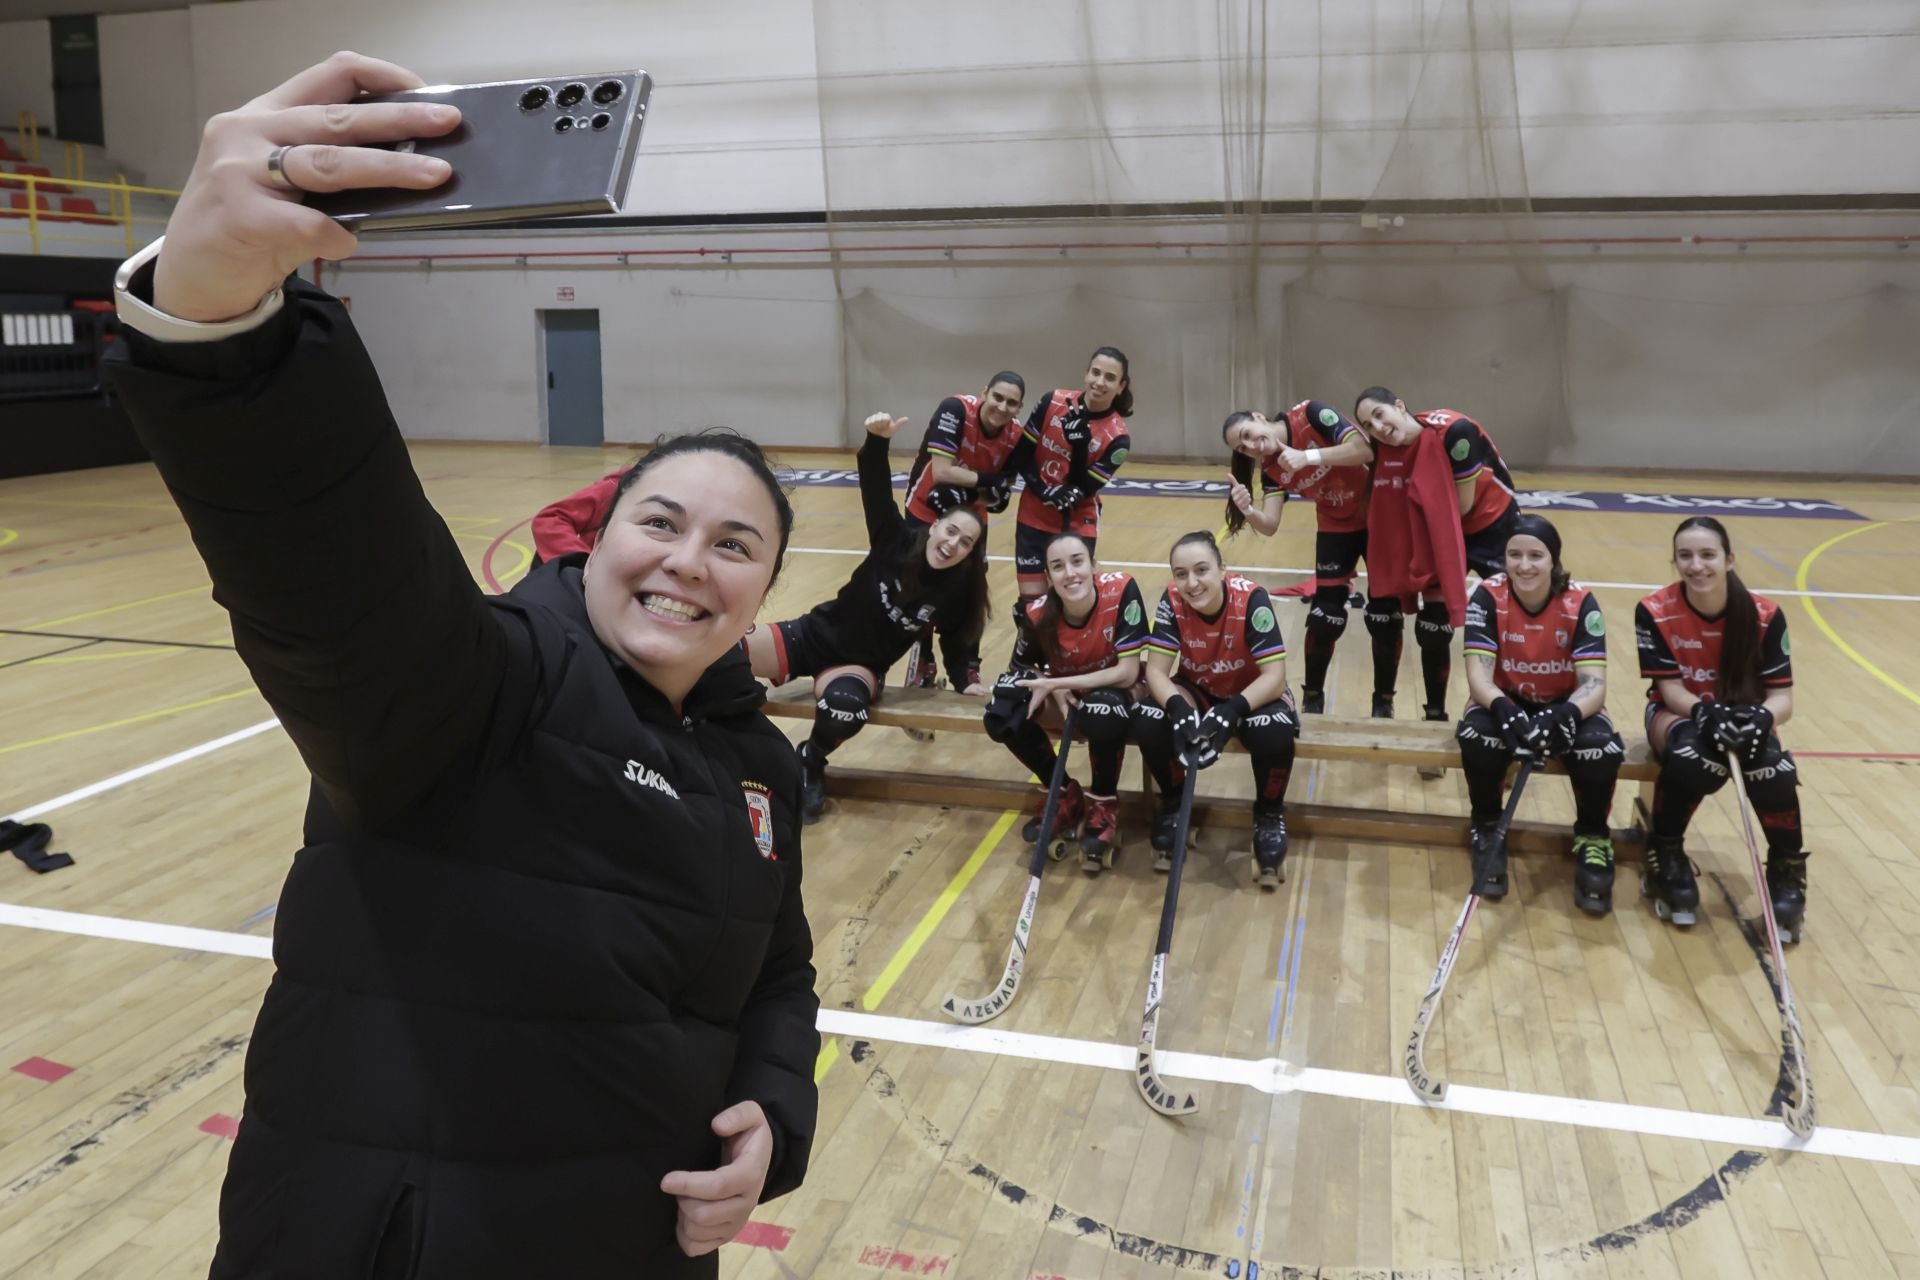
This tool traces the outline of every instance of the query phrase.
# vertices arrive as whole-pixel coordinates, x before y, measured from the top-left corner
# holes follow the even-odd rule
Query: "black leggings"
[[[1732,764],[1724,747],[1703,737],[1692,720],[1679,720],[1670,727],[1655,789],[1652,818],[1653,836],[1673,840],[1682,838],[1700,801],[1727,785]],[[1747,794],[1764,833],[1769,853],[1799,854],[1803,851],[1797,768],[1792,756],[1782,748],[1778,735],[1770,734],[1765,746],[1741,766]]]
[[[1076,723],[1088,746],[1092,769],[1087,789],[1093,795],[1107,797],[1116,795],[1130,724],[1129,710],[1133,700],[1128,692],[1114,687],[1080,692]],[[1045,786],[1050,782],[1057,751],[1047,730],[1027,716],[1031,692],[1014,684],[1026,674],[1010,670],[997,681],[983,719],[989,737],[1007,747]]]
[[[1298,720],[1289,694],[1250,710],[1234,732],[1250,754],[1256,786],[1255,809],[1265,811],[1282,809],[1294,759]],[[1146,766],[1161,791],[1163,805],[1169,807],[1176,803],[1185,774],[1175,760],[1172,727],[1164,709],[1146,697],[1133,706],[1133,733]],[[1180,691],[1201,712],[1220,701],[1182,683]]]
[[[1607,836],[1608,816],[1620,768],[1624,760],[1624,743],[1604,711],[1579,721],[1572,748],[1560,754],[1573,786],[1576,805],[1575,833],[1579,835]],[[1468,709],[1456,732],[1469,790],[1472,819],[1477,825],[1495,822],[1502,812],[1505,777],[1513,755],[1490,711],[1476,704]]]

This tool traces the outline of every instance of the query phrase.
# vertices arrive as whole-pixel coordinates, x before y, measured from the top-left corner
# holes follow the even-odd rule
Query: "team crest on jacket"
[[[753,836],[761,855],[770,860],[778,860],[774,848],[773,820],[770,797],[765,787],[755,782],[743,782],[742,789],[749,815]]]

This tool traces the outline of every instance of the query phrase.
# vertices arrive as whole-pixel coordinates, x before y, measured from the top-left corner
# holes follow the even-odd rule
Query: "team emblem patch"
[[[1790,657],[1790,634],[1783,631],[1781,639],[1782,654]]]
[[[1131,625],[1138,625],[1142,620],[1142,611],[1140,602],[1136,600],[1128,603],[1123,615],[1126,622]]]
[[[1264,634],[1272,631],[1275,626],[1275,617],[1270,609],[1264,606],[1254,611],[1251,618],[1252,625],[1256,631]]]
[[[778,860],[774,848],[773,818],[770,797],[758,783],[742,783],[743,796],[747,806],[753,836],[761,856],[770,860]]]
[[[1464,461],[1468,456],[1471,450],[1471,443],[1467,440],[1463,439],[1456,442],[1452,447],[1450,451],[1451,458],[1456,461]]]
[[[1336,426],[1340,420],[1338,413],[1330,407],[1324,407],[1319,411],[1318,418],[1321,425],[1330,428]]]
[[[1108,458],[1109,463],[1116,468],[1123,464],[1128,456],[1129,450],[1125,446],[1112,451]]]
[[[1597,636],[1603,635],[1605,630],[1604,617],[1600,612],[1596,611],[1587,616],[1585,623],[1585,628],[1590,635]]]

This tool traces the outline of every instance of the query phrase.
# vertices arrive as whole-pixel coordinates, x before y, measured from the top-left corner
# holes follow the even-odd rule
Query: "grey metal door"
[[[603,442],[603,409],[599,320],[597,309],[571,309],[542,311],[547,385],[547,441],[550,445],[599,447]]]

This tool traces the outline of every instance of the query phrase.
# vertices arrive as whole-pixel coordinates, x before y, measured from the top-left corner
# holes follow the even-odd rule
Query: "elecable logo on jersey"
[[[762,784],[754,781],[743,781],[742,786],[743,797],[746,803],[755,844],[763,858],[775,861],[779,860],[774,848],[773,817],[769,790]]]

